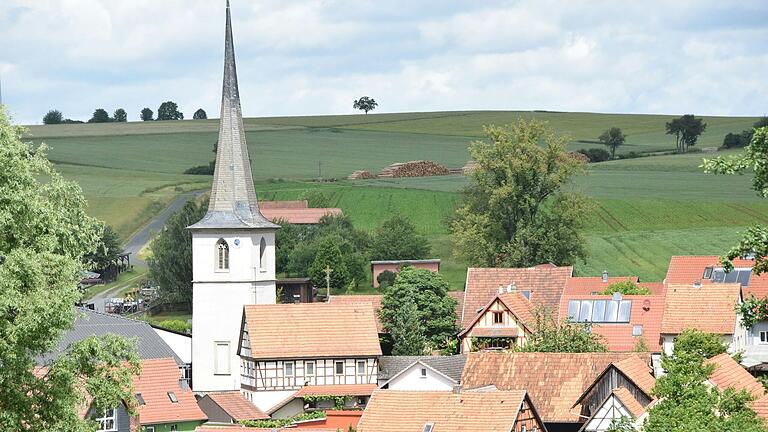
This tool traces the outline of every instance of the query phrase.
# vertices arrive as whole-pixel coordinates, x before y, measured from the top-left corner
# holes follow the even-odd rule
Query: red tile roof
[[[708,380],[722,391],[730,387],[738,391],[745,390],[751,394],[754,398],[759,398],[763,396],[765,392],[763,385],[758,381],[728,354],[724,353],[704,361],[706,365],[712,364],[715,365],[715,369],[709,377]]]
[[[753,402],[752,405],[753,410],[755,411],[760,418],[768,420],[768,395],[767,395]]]
[[[434,423],[434,431],[446,432],[477,431],[490,432],[506,432],[512,430],[520,407],[526,396],[526,391],[498,391],[482,392],[466,391],[459,393],[454,392],[377,390],[369,401],[357,428],[357,432],[422,432],[426,423]]]
[[[612,392],[630,412],[634,417],[636,419],[641,416],[645,412],[647,408],[637,401],[630,391],[624,387],[619,387]]]
[[[705,286],[716,285],[720,285],[703,278],[704,271],[706,267],[722,268],[718,256],[672,256],[670,262],[665,281],[668,284],[692,284],[696,281],[701,281]],[[749,284],[744,290],[745,297],[751,295],[761,298],[768,296],[768,274],[763,274],[759,276],[752,274],[749,280]],[[738,259],[733,262],[735,268],[751,268],[755,265],[753,260],[748,260]]]
[[[268,304],[246,305],[244,312],[251,345],[252,359],[283,359],[302,358],[380,356],[381,352],[373,307],[371,303],[349,304],[327,303],[306,303],[302,304]]]
[[[323,216],[329,215],[338,216],[342,214],[341,208],[291,208],[285,209],[273,208],[271,209],[261,209],[263,216],[269,220],[275,221],[278,220],[284,220],[292,224],[318,224]]]
[[[476,317],[477,313],[498,294],[499,286],[507,286],[513,282],[519,291],[527,290],[531,292],[530,301],[537,306],[544,306],[554,311],[558,310],[561,297],[567,281],[572,273],[572,267],[558,267],[551,265],[542,265],[529,268],[468,268],[467,273],[467,278],[461,322],[462,328],[466,328]]]
[[[296,209],[309,208],[308,201],[306,200],[296,200],[274,201],[269,201],[259,200],[259,206],[260,210],[269,209]]]
[[[614,363],[612,364],[644,392],[649,396],[652,396],[652,391],[656,381],[648,361],[636,356],[632,356]]]
[[[480,313],[476,314],[475,319],[467,325],[463,331],[459,333],[459,337],[471,330],[493,304],[498,300],[509,312],[513,314],[517,323],[530,331],[535,323],[535,314],[532,303],[519,292],[504,292],[495,296],[487,305],[485,305]],[[502,327],[497,328],[475,328],[471,334],[475,337],[514,337],[519,336],[518,332],[516,328]]]
[[[182,389],[179,382],[181,376],[179,368],[173,358],[143,360],[141,374],[132,381],[135,393],[140,394],[146,403],[137,407],[140,425],[146,425],[159,424],[173,422],[203,420],[207,420],[206,416],[198,406],[194,394],[189,388]],[[177,403],[171,401],[168,392],[172,392],[176,395]]]
[[[632,295],[623,297],[623,299],[632,301],[629,323],[593,324],[592,332],[603,337],[609,351],[627,352],[634,350],[641,338],[632,335],[633,327],[637,325],[643,325],[643,333],[642,337],[651,352],[661,352],[661,342],[660,332],[665,306],[666,297],[662,295],[642,296]],[[595,296],[589,295],[580,295],[564,294],[561,304],[560,311],[561,320],[568,318],[568,305],[570,300],[610,300],[613,296],[599,295]]]
[[[330,396],[370,396],[377,387],[377,384],[339,384],[335,385],[321,385],[305,386],[293,395],[297,398],[305,396],[329,395]]]
[[[362,304],[369,303],[373,305],[378,333],[384,333],[383,326],[379,318],[379,312],[381,308],[382,300],[383,295],[331,295],[329,304]]]
[[[225,392],[211,392],[206,395],[236,421],[266,419],[270,417],[263,412],[242,396],[239,391],[229,391]]]
[[[665,309],[661,329],[661,334],[678,334],[688,328],[694,328],[701,331],[726,335],[734,333],[736,322],[736,307],[740,291],[740,284],[713,284],[696,288],[691,285],[668,285],[665,302]]]
[[[573,405],[583,393],[610,364],[635,356],[644,359],[649,355],[632,353],[516,353],[479,352],[468,354],[461,380],[463,388],[475,388],[492,385],[502,390],[526,390],[545,422],[580,422],[577,410],[572,410]]]

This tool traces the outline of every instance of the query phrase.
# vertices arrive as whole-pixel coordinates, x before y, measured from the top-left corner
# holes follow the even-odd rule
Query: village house
[[[259,420],[271,418],[269,416],[257,408],[238,391],[229,391],[225,392],[210,392],[201,397],[198,401],[198,405],[208,418],[210,423],[233,424],[248,420]]]
[[[536,318],[534,308],[531,302],[512,285],[499,287],[499,292],[475,317],[459,334],[461,352],[466,353],[483,349],[510,349],[523,346],[533,330]]]
[[[608,370],[609,366],[634,357],[639,358],[645,365],[650,365],[650,355],[640,353],[549,353],[493,352],[483,351],[468,354],[461,380],[462,388],[468,389],[494,386],[501,390],[526,390],[549,432],[577,432],[586,420],[582,413],[584,408],[578,405],[580,400],[588,404],[598,399],[601,393],[629,385],[629,380],[612,379],[623,375],[627,376],[636,373],[636,367],[624,367]],[[645,374],[640,378],[630,378],[638,387],[645,384]],[[595,384],[601,375],[607,377]],[[650,367],[646,366],[649,375]]]
[[[403,267],[409,266],[418,269],[423,269],[431,271],[435,273],[439,273],[441,259],[425,259],[423,260],[397,260],[375,261],[371,261],[371,266],[373,285],[374,289],[379,287],[378,277],[384,272],[388,271],[396,274],[400,272]]]
[[[669,284],[678,284],[689,285],[700,283],[705,289],[710,286],[727,283],[739,283],[742,288],[742,299],[766,299],[768,295],[768,274],[755,275],[752,271],[754,260],[750,259],[734,259],[734,271],[726,273],[717,256],[672,256],[665,281]],[[746,330],[747,334],[740,349],[744,350],[742,364],[753,371],[763,372],[768,371],[768,320],[762,318]]]
[[[713,284],[705,287],[700,283],[688,285],[668,285],[665,300],[665,307],[660,331],[663,342],[663,352],[670,356],[673,352],[675,338],[686,329],[695,329],[700,331],[722,335],[723,341],[727,344],[729,352],[734,353],[740,350],[745,344],[747,334],[737,318],[735,309],[740,300],[741,285],[737,283],[729,283]]]
[[[444,391],[450,391],[460,386],[460,377],[466,361],[466,355],[453,355],[451,356],[384,356],[379,358],[379,372],[378,377],[379,387],[384,389],[401,390]]]
[[[259,208],[264,217],[272,221],[286,222],[292,224],[319,224],[321,220],[324,216],[341,216],[343,211],[339,208],[310,208],[307,200],[297,200],[295,201],[259,201]]]
[[[373,309],[371,303],[353,304],[311,303],[302,304],[246,305],[242,317],[241,338],[238,351],[241,361],[241,390],[248,400],[265,412],[274,416],[291,416],[303,411],[306,399],[312,399],[307,392],[312,391],[314,395],[349,396],[353,405],[363,407],[377,383],[378,361],[381,352]],[[276,405],[282,408],[278,414],[275,409]]]
[[[492,431],[535,432],[546,431],[534,404],[525,390],[505,391],[487,389],[480,391],[463,390],[459,392],[411,391],[385,390],[381,389],[374,393],[357,427],[357,432],[431,432]]]

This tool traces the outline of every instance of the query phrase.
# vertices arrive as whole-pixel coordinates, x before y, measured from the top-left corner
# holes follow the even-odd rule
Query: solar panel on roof
[[[599,323],[626,322],[630,322],[631,306],[631,300],[570,300],[568,308],[568,316],[570,320],[577,322],[592,322]]]
[[[743,270],[739,271],[739,276],[738,274],[737,280],[741,285],[743,287],[748,286],[752,271],[750,269],[746,270]]]
[[[630,322],[631,301],[627,300],[622,300],[619,305],[619,309],[618,313],[617,322]]]
[[[578,319],[579,314],[580,302],[579,300],[570,300],[569,303],[568,311],[568,315],[569,319],[573,321],[577,321]]]
[[[588,322],[591,320],[592,310],[592,301],[582,301],[579,317],[579,322]]]
[[[618,315],[618,302],[612,301],[608,302],[607,301],[605,317],[605,322],[616,322]]]
[[[606,305],[606,300],[595,300],[594,304],[592,316],[592,322],[600,322],[604,321]]]

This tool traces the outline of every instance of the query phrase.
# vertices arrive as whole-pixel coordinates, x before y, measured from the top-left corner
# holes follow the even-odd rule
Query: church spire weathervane
[[[189,228],[195,229],[216,228],[277,228],[278,226],[267,220],[260,212],[253,182],[242,117],[236,67],[229,0],[227,0],[226,15],[224,70],[219,134],[215,170],[208,211],[203,219]]]

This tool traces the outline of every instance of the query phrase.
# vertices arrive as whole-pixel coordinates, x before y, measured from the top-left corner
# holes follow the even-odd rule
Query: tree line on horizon
[[[111,117],[105,108],[96,108],[91,117],[87,122],[65,118],[60,110],[53,109],[48,111],[43,118],[43,124],[47,125],[58,124],[108,123],[113,122],[127,122],[127,112],[122,108],[117,108]],[[147,107],[143,108],[139,114],[139,118],[143,121],[153,121],[184,120],[184,114],[179,109],[178,105],[172,101],[166,101],[161,104],[157,111],[157,117],[155,120],[155,114],[153,110]],[[202,120],[207,119],[207,114],[201,107],[193,115],[193,119],[198,120]]]

